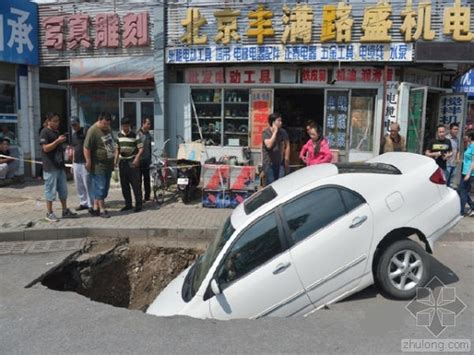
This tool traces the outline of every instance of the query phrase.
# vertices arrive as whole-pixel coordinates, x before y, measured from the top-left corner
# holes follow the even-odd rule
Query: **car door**
[[[316,307],[331,300],[356,286],[364,272],[367,261],[373,233],[373,219],[371,211],[364,199],[356,193],[341,187],[331,186],[314,190],[296,198],[282,206],[282,213],[286,231],[293,245],[290,251],[303,285],[311,300]]]
[[[241,233],[229,248],[216,270],[214,277],[222,293],[214,295],[209,287],[203,299],[208,298],[211,291],[209,300],[210,312],[213,318],[221,319],[240,318],[257,318],[265,316],[289,316],[296,313],[310,311],[314,308],[304,290],[292,261],[277,213],[273,212],[258,220]]]

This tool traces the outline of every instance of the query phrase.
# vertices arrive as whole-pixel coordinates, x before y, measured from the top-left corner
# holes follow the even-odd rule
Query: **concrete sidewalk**
[[[111,218],[107,219],[92,217],[85,211],[79,212],[80,218],[63,220],[53,223],[45,221],[45,203],[43,195],[43,185],[35,181],[30,181],[20,185],[0,188],[0,241],[10,241],[52,239],[79,238],[87,236],[160,237],[165,238],[178,237],[182,239],[191,238],[209,240],[232,212],[232,209],[214,209],[202,208],[199,200],[188,206],[174,200],[169,195],[169,201],[160,207],[155,203],[146,203],[143,211],[139,213],[119,212],[123,205],[123,199],[120,188],[116,187],[111,189],[107,202]],[[454,240],[461,241],[474,240],[474,218],[466,217],[445,236],[442,240]],[[79,205],[74,185],[70,182],[68,204],[72,210]],[[62,210],[58,202],[53,205],[59,217]]]
[[[144,205],[144,210],[138,213],[119,212],[124,205],[120,187],[111,188],[107,201],[107,205],[111,218],[107,219],[90,216],[87,211],[80,211],[78,219],[67,219],[52,223],[45,219],[46,210],[42,184],[34,180],[23,184],[0,188],[0,241],[41,239],[42,235],[45,239],[56,239],[82,237],[86,235],[100,234],[110,236],[154,236],[158,230],[162,235],[172,230],[176,232],[213,234],[231,213],[232,209],[212,209],[202,208],[199,200],[187,206],[176,201],[170,193],[163,207],[153,202],[149,202]],[[69,190],[68,205],[73,211],[79,204],[74,185],[69,183]],[[55,202],[53,207],[59,218],[61,214],[60,202]]]

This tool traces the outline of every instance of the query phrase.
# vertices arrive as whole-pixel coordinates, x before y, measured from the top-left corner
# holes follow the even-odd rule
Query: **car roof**
[[[277,196],[269,202],[272,205],[277,204],[282,200],[286,200],[288,195],[293,194],[297,191],[303,190],[305,186],[311,185],[315,186],[318,182],[341,185],[351,189],[360,190],[361,186],[364,186],[364,197],[372,199],[379,195],[384,188],[385,184],[378,184],[380,178],[387,182],[404,174],[415,173],[421,169],[434,166],[435,164],[433,159],[417,154],[396,152],[394,153],[387,153],[376,157],[365,162],[336,164],[327,163],[309,166],[294,172],[276,181],[270,185],[275,191]],[[264,204],[247,214],[244,207],[245,202],[237,207],[232,214],[231,219],[233,226],[244,226],[248,221],[253,219],[264,211],[268,203]],[[355,174],[360,175],[365,175],[363,179],[354,179]],[[373,177],[373,181],[368,180]]]

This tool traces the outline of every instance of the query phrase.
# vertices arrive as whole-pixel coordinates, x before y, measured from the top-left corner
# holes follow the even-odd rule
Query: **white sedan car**
[[[431,275],[428,253],[432,253],[434,242],[460,220],[460,201],[456,192],[446,186],[444,176],[433,159],[410,153],[387,153],[363,163],[343,164],[325,164],[307,167],[277,181],[254,195],[236,208],[206,252],[162,291],[148,309],[147,313],[160,316],[185,315],[200,318],[224,319],[306,315],[376,283],[381,291],[390,297],[404,299],[414,297],[417,287],[423,286]]]

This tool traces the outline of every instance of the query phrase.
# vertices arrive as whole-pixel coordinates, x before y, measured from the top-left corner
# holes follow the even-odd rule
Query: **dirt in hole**
[[[61,291],[71,291],[76,292],[95,301],[110,304],[114,306],[145,311],[161,290],[183,270],[189,266],[203,251],[202,249],[165,247],[149,243],[131,244],[128,239],[113,239],[105,241],[88,241],[82,250],[75,253],[67,258],[59,265],[42,276],[37,280],[50,289]]]

